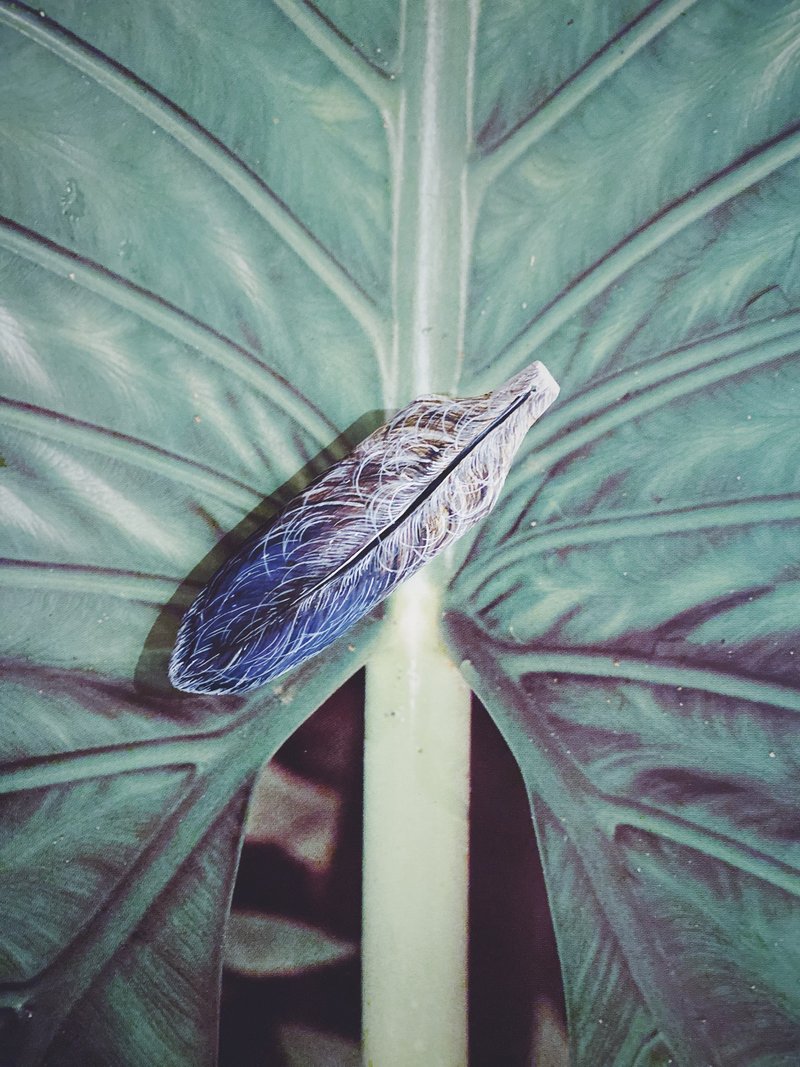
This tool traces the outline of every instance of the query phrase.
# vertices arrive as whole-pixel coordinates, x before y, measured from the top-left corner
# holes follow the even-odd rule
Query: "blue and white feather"
[[[425,395],[406,407],[293,499],[265,530],[254,535],[218,571],[200,593],[182,621],[170,663],[170,680],[180,690],[210,694],[241,693],[261,685],[322,651],[385,598],[397,586],[489,512],[495,504],[515,454],[527,430],[554,401],[560,389],[545,367],[537,361],[492,393],[467,400]]]

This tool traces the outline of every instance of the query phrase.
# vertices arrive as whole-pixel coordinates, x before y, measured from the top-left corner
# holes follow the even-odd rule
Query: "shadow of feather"
[[[199,592],[215,573],[255,533],[264,531],[294,497],[328,469],[332,456],[344,456],[387,420],[387,411],[376,409],[363,414],[330,444],[319,452],[304,466],[267,496],[234,527],[224,534],[212,523],[214,535],[218,539],[212,549],[196,564],[160,611],[144,643],[134,674],[134,689],[142,697],[196,700],[196,694],[182,693],[173,687],[168,676],[168,664],[182,618]],[[198,508],[210,524],[210,518]]]

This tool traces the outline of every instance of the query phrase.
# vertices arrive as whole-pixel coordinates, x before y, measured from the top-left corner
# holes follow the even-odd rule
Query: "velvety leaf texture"
[[[0,0],[0,585],[3,599],[0,698],[0,1060],[17,1064],[212,1064],[222,939],[246,796],[257,768],[368,656],[381,611],[277,684],[243,696],[179,695],[166,676],[180,618],[216,572],[320,474],[416,396],[485,394],[540,359],[562,387],[558,405],[526,435],[493,515],[453,549],[444,603],[450,651],[511,745],[528,786],[562,961],[573,1063],[580,1067],[790,1067],[800,1049],[798,790],[798,576],[800,352],[800,5],[797,0],[510,0],[491,2],[296,0],[123,0],[113,5],[54,0],[43,10]],[[296,1042],[296,1059],[326,1057],[327,1037],[311,1033]]]
[[[249,691],[320,653],[386,597],[397,586],[488,513],[496,502],[512,459],[528,427],[551,405],[559,389],[542,364],[535,363],[491,394],[468,401],[426,396],[414,402],[296,497],[264,533],[255,535],[212,579],[184,617],[170,664],[170,678],[177,688],[192,692],[219,693]]]

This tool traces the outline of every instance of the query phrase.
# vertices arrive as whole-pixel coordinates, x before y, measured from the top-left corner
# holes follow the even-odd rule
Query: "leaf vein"
[[[641,50],[698,1],[696,0],[663,0],[648,7],[595,53],[539,106],[527,116],[488,152],[473,163],[471,180],[477,203],[492,183],[527,151],[581,104],[589,95],[618,71]]]
[[[45,561],[0,558],[0,587],[7,588],[45,590],[49,592],[109,595],[122,599],[157,605],[169,600],[181,582],[180,578],[129,571],[92,565],[57,563]]]
[[[153,472],[172,481],[192,486],[204,492],[208,492],[242,510],[250,510],[263,497],[250,487],[229,478],[206,466],[142,440],[50,410],[0,397],[0,408],[4,415],[4,425],[66,444],[89,449]]]
[[[800,690],[754,677],[718,670],[712,668],[665,661],[654,663],[644,659],[607,653],[577,652],[557,649],[532,651],[503,646],[502,655],[506,667],[518,677],[527,674],[564,674],[598,678],[607,678],[702,691],[790,711],[800,711]]]
[[[460,590],[473,601],[499,575],[525,562],[529,557],[562,548],[581,547],[639,537],[667,536],[706,529],[800,520],[800,494],[787,493],[780,495],[713,501],[674,509],[646,509],[598,514],[583,520],[548,524],[531,529],[524,537],[518,534],[512,546],[501,550],[502,542],[496,547],[494,566],[465,569]]]
[[[656,810],[647,805],[627,800],[624,805],[603,793],[605,800],[601,823],[610,837],[617,829],[628,827],[640,829],[719,860],[734,868],[781,889],[794,896],[800,897],[800,874],[795,867],[768,853],[751,847],[727,835],[666,812]]]
[[[270,402],[287,410],[300,426],[312,434],[317,443],[326,446],[339,432],[316,407],[279,374],[264,364],[246,349],[210,326],[150,291],[96,263],[84,258],[7,218],[0,216],[0,245],[43,268],[81,286],[156,327],[174,339],[199,351],[219,365],[235,374]]]
[[[777,137],[752,149],[694,189],[688,191],[628,234],[592,265],[572,279],[556,297],[503,348],[487,366],[493,376],[512,373],[514,368],[526,359],[574,315],[578,313],[629,270],[686,228],[800,156],[800,126],[794,126]]]
[[[323,54],[387,117],[396,117],[398,100],[392,84],[384,73],[312,3],[302,0],[274,0],[276,6],[315,47]]]
[[[683,396],[739,374],[794,355],[800,346],[800,313],[790,313],[782,318],[746,327],[679,350],[603,380],[554,411],[540,429],[534,427],[527,440],[532,452],[512,470],[508,488],[513,489],[614,429]],[[497,513],[497,518],[512,505],[516,493],[510,491]],[[576,428],[563,432],[568,426],[576,424]],[[511,531],[519,527],[519,518]]]

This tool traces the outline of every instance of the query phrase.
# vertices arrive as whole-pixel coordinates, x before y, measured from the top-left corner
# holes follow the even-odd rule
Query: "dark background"
[[[499,1054],[505,1067],[530,1065],[536,1005],[563,1023],[563,995],[560,970],[541,866],[522,779],[510,751],[479,700],[473,699],[472,727],[469,970],[470,1067],[496,1067]],[[322,870],[309,868],[282,842],[245,841],[234,896],[233,909],[257,910],[298,920],[345,940],[359,942],[361,925],[362,783],[364,672],[351,679],[295,733],[275,757],[278,765],[306,783],[336,792],[339,801],[335,843],[330,863]],[[287,1062],[281,1044],[281,1027],[293,1023],[358,1043],[360,1031],[360,966],[357,958],[279,978],[251,979],[224,971],[220,1055],[221,1067],[253,1067]]]

